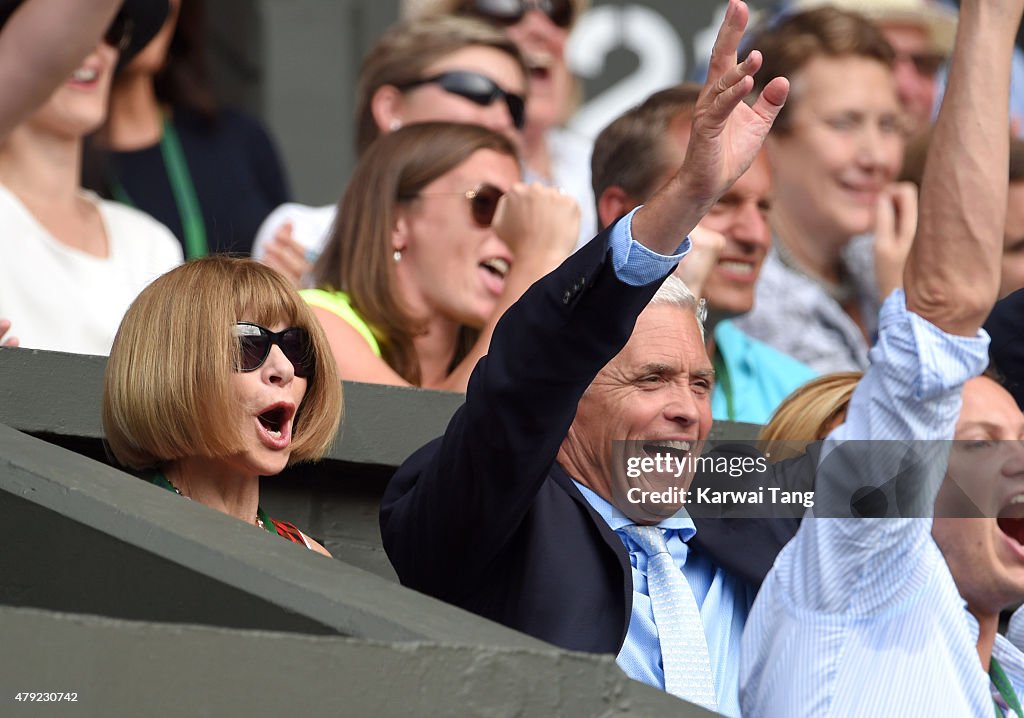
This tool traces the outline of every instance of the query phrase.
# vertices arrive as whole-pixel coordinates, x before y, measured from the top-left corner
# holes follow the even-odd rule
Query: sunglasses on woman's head
[[[293,364],[295,376],[305,378],[313,376],[315,368],[315,361],[308,332],[303,328],[291,327],[279,332],[273,332],[259,325],[247,322],[237,322],[234,327],[234,333],[239,341],[239,370],[243,372],[251,372],[262,366],[268,357],[272,347],[276,345],[280,347],[284,356]]]
[[[572,25],[574,19],[575,11],[572,0],[469,0],[462,5],[462,12],[478,16],[503,25],[513,25],[519,22],[530,9],[536,9],[543,13],[558,27],[567,28]]]
[[[433,76],[396,85],[399,90],[403,91],[427,84],[438,84],[447,92],[461,97],[482,106],[487,106],[499,99],[504,99],[515,127],[521,130],[525,123],[525,100],[523,96],[506,91],[488,77],[479,73],[467,71],[450,71]]]
[[[118,13],[107,29],[103,37],[104,43],[122,53],[130,44],[134,28],[134,24],[132,20],[123,13]]]

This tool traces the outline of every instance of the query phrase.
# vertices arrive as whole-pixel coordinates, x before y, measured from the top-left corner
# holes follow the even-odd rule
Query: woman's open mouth
[[[277,450],[287,448],[290,443],[291,435],[291,425],[295,412],[294,404],[278,403],[269,407],[256,416],[258,431],[261,441],[269,448]]]

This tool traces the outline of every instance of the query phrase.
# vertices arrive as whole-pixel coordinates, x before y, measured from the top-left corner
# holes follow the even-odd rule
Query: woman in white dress
[[[127,5],[97,46],[82,62],[64,84],[54,91],[44,105],[13,130],[0,145],[0,285],[0,339],[13,330],[23,347],[107,355],[120,320],[132,300],[151,280],[182,262],[180,246],[165,226],[135,210],[104,201],[80,188],[82,139],[104,121],[111,79],[121,48],[133,45],[131,33],[136,24],[125,13]]]

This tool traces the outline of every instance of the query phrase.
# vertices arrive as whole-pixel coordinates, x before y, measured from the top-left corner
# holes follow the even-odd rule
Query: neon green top
[[[368,324],[358,315],[351,305],[348,295],[344,292],[333,292],[320,289],[304,289],[299,292],[302,297],[309,305],[323,309],[336,315],[348,323],[361,334],[377,357],[382,356],[379,344]]]

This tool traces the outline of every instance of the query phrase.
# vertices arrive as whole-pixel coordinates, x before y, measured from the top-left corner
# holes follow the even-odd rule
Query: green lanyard
[[[990,668],[989,675],[992,682],[1009,708],[1020,718],[1024,718],[1024,710],[1008,678],[1000,665],[993,655],[990,660]],[[994,707],[996,718],[1004,718],[1001,708],[996,704]]]
[[[208,255],[208,245],[202,213],[181,144],[172,123],[165,116],[160,144],[161,153],[183,230],[186,259],[193,259]],[[112,190],[113,197],[121,203],[134,206],[134,203],[120,182],[114,180]]]
[[[731,383],[726,365],[720,353],[716,351],[713,363],[715,374],[715,379],[720,387],[725,398],[727,414],[726,419],[730,421],[734,421],[735,413]]]

